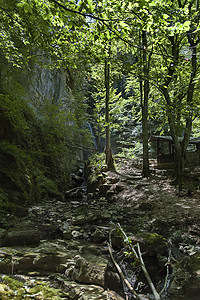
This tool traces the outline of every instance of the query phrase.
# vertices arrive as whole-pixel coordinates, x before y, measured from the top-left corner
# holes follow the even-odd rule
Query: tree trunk
[[[141,98],[142,116],[142,127],[143,147],[143,175],[144,177],[148,177],[150,176],[149,163],[149,157],[148,136],[148,108],[149,86],[149,82],[148,78],[149,72],[147,57],[147,53],[143,50],[143,64],[144,84],[141,80],[140,83],[140,94]],[[142,33],[142,46],[145,50],[147,47],[147,42],[146,33],[144,30]]]
[[[114,161],[113,159],[111,146],[110,139],[110,134],[109,115],[109,109],[110,91],[110,65],[107,58],[105,58],[105,80],[106,96],[105,107],[105,111],[106,135],[106,145],[105,149],[106,159],[106,164],[109,170],[115,170]]]

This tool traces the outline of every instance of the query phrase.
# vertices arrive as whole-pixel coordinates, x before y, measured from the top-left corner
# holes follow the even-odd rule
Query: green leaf
[[[185,21],[183,25],[184,30],[188,31],[190,28],[191,21]]]
[[[120,21],[119,24],[121,27],[125,28],[129,27],[124,21]]]
[[[29,13],[31,10],[28,4],[26,2],[24,5],[24,9],[25,13]]]
[[[170,17],[166,14],[163,14],[163,17],[165,20],[169,18]]]

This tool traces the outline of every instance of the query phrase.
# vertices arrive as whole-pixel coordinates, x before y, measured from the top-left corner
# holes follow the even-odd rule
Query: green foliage
[[[90,157],[89,162],[89,167],[91,170],[91,174],[89,178],[89,180],[91,183],[95,181],[101,173],[102,172],[102,168],[105,167],[105,157],[106,159],[105,153],[100,153],[102,154],[96,154]]]
[[[135,159],[143,157],[142,156],[143,151],[142,153],[143,146],[142,143],[138,141],[139,142],[133,142],[134,146],[135,147],[129,147],[127,148],[122,146],[122,151],[118,153],[119,158],[120,157],[123,157],[131,159]]]
[[[1,127],[0,160],[0,172],[1,204],[5,204],[8,200],[22,205],[32,203],[46,197],[50,194],[62,195],[63,191],[70,186],[70,171],[76,160],[76,152],[71,150],[68,145],[70,139],[66,125],[66,119],[62,107],[58,104],[51,104],[47,101],[43,103],[39,110],[33,110],[23,99],[15,99],[7,95],[0,95],[0,112],[1,118],[0,123]],[[70,134],[74,134],[72,126]]]

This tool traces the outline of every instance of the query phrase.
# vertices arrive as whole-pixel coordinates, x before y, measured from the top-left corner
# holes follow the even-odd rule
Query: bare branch
[[[111,245],[108,243],[107,242],[108,249],[112,260],[122,280],[126,285],[131,292],[138,300],[142,300],[142,298],[138,295],[129,282],[124,275],[121,269],[115,260],[112,253]]]
[[[138,255],[137,253],[133,246],[130,243],[129,246],[133,252],[136,258],[140,263],[141,268],[147,280],[150,287],[155,298],[155,300],[160,300],[160,296],[156,290],[154,285],[145,266],[141,253],[139,244],[137,244],[138,250]],[[118,224],[118,227],[126,239],[128,240],[128,238],[126,234],[122,228],[120,224]]]

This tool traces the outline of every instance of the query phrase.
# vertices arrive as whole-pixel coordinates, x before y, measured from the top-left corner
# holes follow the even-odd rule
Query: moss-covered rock
[[[35,298],[33,299],[42,300],[59,300],[63,299],[61,290],[52,288],[45,283],[34,281],[36,282],[31,282],[27,280],[26,282],[21,282],[17,280],[12,277],[6,276],[1,276],[0,289],[0,299],[5,300],[14,299],[12,300],[30,299]]]
[[[145,244],[142,244],[143,251],[146,251],[151,252],[157,254],[163,254],[167,249],[167,243],[166,239],[162,236],[156,233],[147,233],[142,236],[144,243]]]

